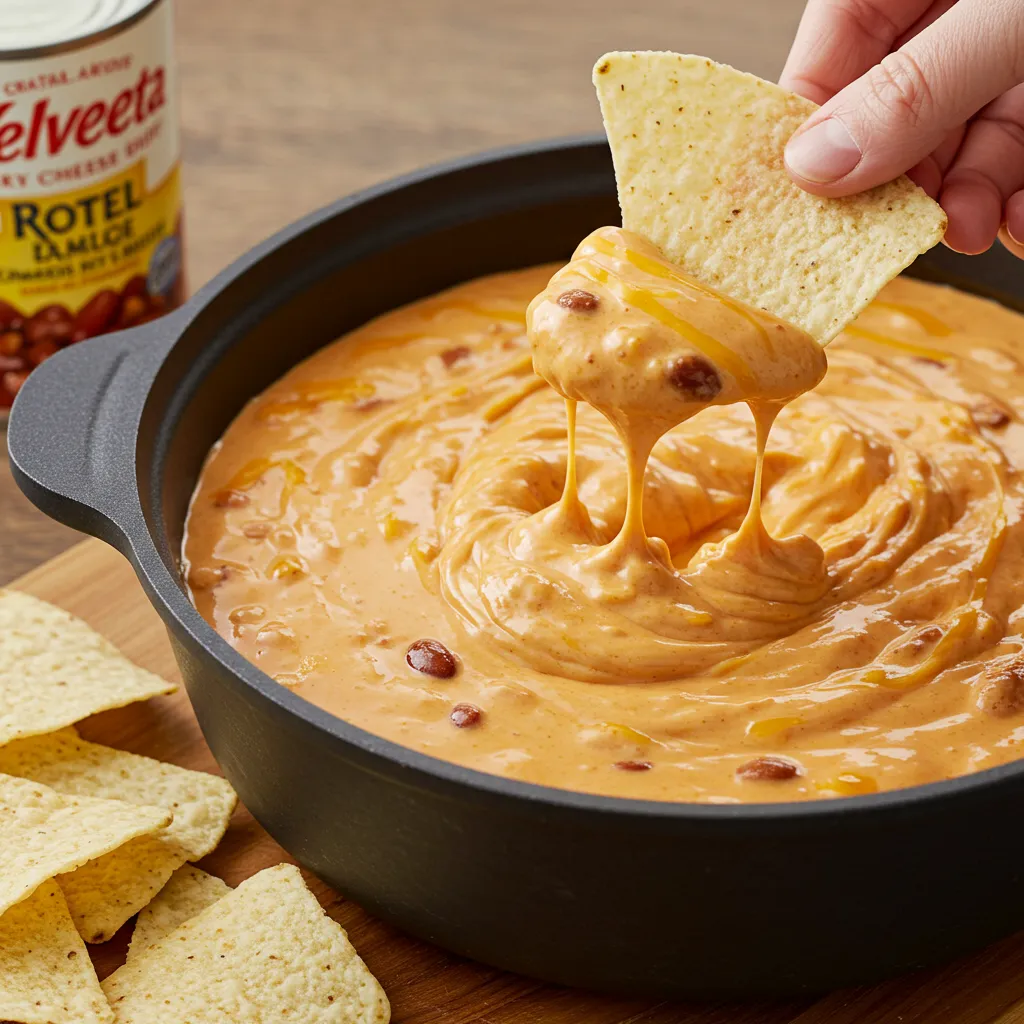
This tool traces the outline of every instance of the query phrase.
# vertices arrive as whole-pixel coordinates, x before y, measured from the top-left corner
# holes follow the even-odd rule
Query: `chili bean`
[[[650,770],[653,766],[652,762],[645,760],[622,760],[614,763],[614,767],[620,770],[635,772]]]
[[[86,337],[92,337],[102,333],[114,324],[120,311],[121,299],[117,292],[110,289],[105,289],[96,293],[78,312],[75,317],[73,340],[81,340]]]
[[[73,318],[69,311],[63,306],[54,304],[43,308],[33,315],[25,324],[24,331],[25,340],[31,345],[47,342],[53,342],[59,345],[69,344],[74,329]]]
[[[413,642],[407,650],[406,661],[414,670],[439,678],[450,678],[456,674],[458,667],[458,663],[454,655],[441,643],[432,639],[421,639]]]
[[[582,289],[571,289],[558,296],[557,304],[563,308],[578,312],[590,312],[596,310],[599,305],[599,298],[591,293]]]
[[[773,755],[764,755],[753,759],[741,765],[736,771],[737,777],[743,780],[754,781],[784,781],[789,780],[802,774],[801,766],[795,762],[785,758]]]
[[[975,424],[980,427],[987,427],[993,429],[998,429],[1008,424],[1011,419],[1011,414],[1005,407],[990,397],[974,405],[970,410],[970,414]]]
[[[25,351],[24,355],[28,362],[36,367],[56,353],[59,349],[57,343],[51,340],[44,340],[29,346]]]
[[[122,327],[129,327],[137,325],[145,315],[147,311],[147,304],[145,298],[135,295],[130,295],[123,300],[118,324]]]
[[[0,335],[0,355],[9,356],[13,356],[17,355],[24,345],[24,336],[18,331],[12,330],[8,330]]]
[[[463,345],[459,345],[445,350],[441,354],[441,360],[446,368],[450,368],[458,362],[468,357],[471,353],[471,349],[467,346]]]
[[[692,354],[677,359],[669,368],[668,375],[669,382],[687,398],[691,400],[709,401],[718,395],[722,389],[721,379],[715,367],[703,356]]]
[[[28,372],[22,371],[6,371],[0,379],[0,385],[10,398],[13,399],[26,381],[28,377]]]
[[[482,711],[474,705],[469,703],[458,703],[452,709],[450,716],[452,723],[459,728],[467,728],[477,725],[480,721],[482,717]]]
[[[141,275],[135,275],[127,281],[125,285],[122,287],[121,294],[123,298],[133,297],[146,297],[147,293],[147,281],[145,276]]]

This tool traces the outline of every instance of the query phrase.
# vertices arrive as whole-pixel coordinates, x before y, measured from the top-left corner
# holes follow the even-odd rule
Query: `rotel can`
[[[177,89],[173,57],[171,0],[0,0],[0,416],[33,368],[61,349],[93,336],[146,322],[184,301]]]

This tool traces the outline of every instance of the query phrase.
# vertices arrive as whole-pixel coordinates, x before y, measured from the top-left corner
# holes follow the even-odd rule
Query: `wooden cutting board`
[[[471,963],[407,937],[376,920],[314,878],[306,876],[328,912],[344,925],[357,949],[386,988],[397,1024],[997,1024],[1024,1023],[1024,933],[949,966],[869,988],[783,1003],[690,1005],[608,998],[552,987]],[[170,679],[180,679],[161,621],[148,603],[126,560],[100,542],[90,539],[16,581],[13,586],[60,605],[87,621],[139,664]],[[192,768],[217,771],[182,688],[177,694],[95,716],[80,725],[84,738]],[[217,851],[200,864],[234,886],[261,868],[289,858],[242,807]],[[122,962],[131,930],[131,922],[109,943],[91,949],[102,978]]]

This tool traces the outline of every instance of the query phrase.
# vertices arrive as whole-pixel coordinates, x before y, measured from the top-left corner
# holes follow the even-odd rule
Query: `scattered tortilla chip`
[[[161,808],[136,806],[118,801],[64,797],[39,783],[0,774],[0,914],[29,896],[40,884],[64,872],[70,872],[140,836],[157,831],[171,822],[171,812]]]
[[[163,831],[135,839],[60,879],[74,920],[87,942],[105,942],[130,918],[150,902],[180,865],[210,853],[222,838],[237,799],[231,785],[221,778],[84,741],[70,728],[55,733],[18,740],[0,748],[0,773],[26,778],[48,786],[65,795],[119,800],[140,806],[159,806],[173,810],[173,821]]]
[[[106,942],[133,916],[149,903],[186,859],[185,852],[166,839],[164,831],[134,839],[103,856],[93,860],[69,874],[59,875],[58,880],[64,892],[73,921],[86,942],[92,944]]]
[[[129,961],[182,924],[195,916],[233,890],[224,881],[192,865],[185,865],[177,870],[157,896],[139,913],[127,954]]]
[[[163,1024],[185,1020],[192,1024],[222,1024],[226,1021],[299,1021],[306,1024],[384,1024],[391,1019],[387,997],[347,939],[342,927],[326,915],[293,865],[279,865],[259,872],[199,914],[145,949],[101,983],[119,1024]]]
[[[0,591],[0,746],[14,739],[55,731],[97,712],[174,691],[176,686],[132,664],[108,641],[78,619],[59,608],[19,591]]]
[[[0,1020],[22,1024],[108,1024],[113,1017],[86,949],[70,918],[60,887],[53,880],[40,885],[33,894],[0,916]]]
[[[664,52],[613,52],[599,59],[593,73],[614,161],[624,227],[652,240],[668,257],[701,282],[800,326],[824,345],[861,311],[885,284],[943,237],[947,220],[940,207],[905,176],[857,196],[827,200],[802,191],[789,177],[782,162],[785,143],[817,106],[776,85],[702,57]]]
[[[142,806],[162,806],[172,810],[174,817],[166,832],[192,860],[197,860],[212,852],[222,838],[237,800],[235,792],[226,779],[81,740],[73,728],[16,741],[0,748],[0,773],[31,779],[66,795],[115,799]]]

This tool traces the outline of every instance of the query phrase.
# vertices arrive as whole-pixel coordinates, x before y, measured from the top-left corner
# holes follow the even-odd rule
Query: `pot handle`
[[[136,483],[135,442],[139,420],[148,390],[166,352],[166,318],[133,329],[100,336],[68,347],[41,364],[31,373],[15,398],[8,425],[8,448],[13,476],[25,495],[47,515],[75,529],[100,538],[125,551],[129,534],[142,514]]]

